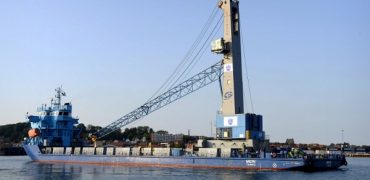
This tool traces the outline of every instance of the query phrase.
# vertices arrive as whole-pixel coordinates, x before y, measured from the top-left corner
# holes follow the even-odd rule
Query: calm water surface
[[[292,180],[315,179],[347,179],[351,180],[358,179],[370,179],[370,158],[348,158],[347,160],[349,165],[340,169],[335,171],[317,172],[312,173],[293,171],[248,172],[240,170],[205,169],[188,169],[166,168],[135,167],[113,166],[86,165],[74,164],[65,164],[61,163],[53,164],[47,164],[31,162],[27,156],[14,157],[4,156],[0,156],[0,179],[108,179],[174,179],[178,180],[183,179],[285,179]]]

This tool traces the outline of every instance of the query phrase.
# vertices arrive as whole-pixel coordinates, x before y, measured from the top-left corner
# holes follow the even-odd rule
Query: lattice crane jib
[[[202,88],[213,82],[217,81],[222,75],[222,70],[223,66],[221,62],[219,62],[204,70],[185,81],[163,93],[156,97],[151,99],[141,106],[122,117],[95,133],[92,137],[93,140],[96,140],[97,138],[101,138],[116,130],[121,128],[135,121],[140,119],[157,110],[171,103],[180,99],[185,96]]]

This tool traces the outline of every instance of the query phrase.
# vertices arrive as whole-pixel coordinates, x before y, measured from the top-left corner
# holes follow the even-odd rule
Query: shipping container
[[[94,155],[95,148],[93,147],[84,147],[82,150],[82,155]]]
[[[51,147],[47,147],[45,150],[45,153],[48,154],[52,154],[52,148]]]
[[[102,147],[97,147],[96,150],[96,155],[103,155],[104,151],[104,148]]]
[[[71,155],[72,149],[72,147],[66,147],[65,154],[67,155]]]
[[[114,148],[112,147],[107,147],[106,150],[106,155],[112,156],[114,153]]]
[[[219,153],[218,148],[199,148],[198,155],[198,156],[203,157],[217,157],[220,155],[218,155]]]
[[[151,156],[152,154],[152,149],[150,148],[142,148],[141,151],[143,156]]]
[[[115,155],[118,156],[130,156],[131,152],[130,154],[130,148],[117,147],[115,150]]]
[[[81,148],[79,147],[75,147],[74,149],[74,153],[72,154],[76,155],[80,155],[81,153]]]
[[[221,157],[228,158],[231,156],[231,148],[221,148]]]
[[[183,154],[183,149],[181,148],[171,148],[171,155],[174,156],[182,156]]]
[[[54,147],[53,150],[53,154],[64,154],[64,147]]]
[[[170,156],[170,148],[153,148],[153,156]]]
[[[132,157],[133,156],[140,156],[141,154],[141,148],[139,147],[134,147],[136,148],[131,148]]]

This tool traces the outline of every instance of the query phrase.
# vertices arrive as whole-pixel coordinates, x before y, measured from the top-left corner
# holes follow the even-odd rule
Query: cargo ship
[[[223,59],[215,64],[179,84],[168,89],[158,96],[149,99],[146,103],[91,135],[92,144],[86,144],[80,137],[81,130],[76,127],[79,119],[72,116],[72,103],[62,103],[62,97],[66,95],[61,87],[56,89],[55,99],[52,99],[49,106],[43,105],[37,109],[37,115],[26,115],[27,120],[32,124],[23,144],[24,149],[32,161],[52,163],[71,163],[94,164],[138,166],[196,168],[217,168],[255,170],[305,170],[310,171],[335,169],[347,164],[345,156],[341,154],[308,154],[300,149],[276,150],[270,149],[268,140],[263,129],[263,119],[262,115],[244,112],[240,27],[239,4],[238,0],[221,0],[217,6],[223,11],[224,29],[224,37],[213,41],[211,45],[212,52],[223,55]],[[222,106],[216,117],[216,138],[211,140],[199,140],[197,151],[181,148],[139,147],[125,147],[97,146],[96,141],[103,137],[176,101],[216,81],[220,83]]]

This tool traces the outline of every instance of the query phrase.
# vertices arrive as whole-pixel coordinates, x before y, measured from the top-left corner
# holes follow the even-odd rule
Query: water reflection
[[[11,171],[6,174],[0,172],[1,177],[14,177],[12,179],[141,179],[174,179],[178,180],[183,179],[318,179],[337,179],[337,177],[356,177],[362,179],[359,177],[369,177],[368,168],[370,164],[370,159],[366,159],[362,161],[354,160],[350,159],[349,162],[350,165],[342,169],[334,171],[330,171],[310,173],[295,171],[251,171],[235,170],[215,169],[169,168],[145,167],[110,166],[78,164],[52,163],[41,163],[26,161],[11,161],[5,162],[14,168]],[[13,175],[7,175],[13,172]]]
[[[110,166],[91,165],[62,163],[46,163],[28,162],[23,164],[23,176],[35,179],[112,179],[112,178],[129,179],[199,179],[256,179],[258,172],[248,172],[236,170],[213,169],[169,168],[145,167]]]
[[[57,163],[56,164],[46,163],[28,162],[24,164],[24,169],[26,170],[25,175],[29,177],[31,177],[35,179],[81,179],[82,177],[83,171],[83,167],[79,166],[75,166],[67,164]]]

